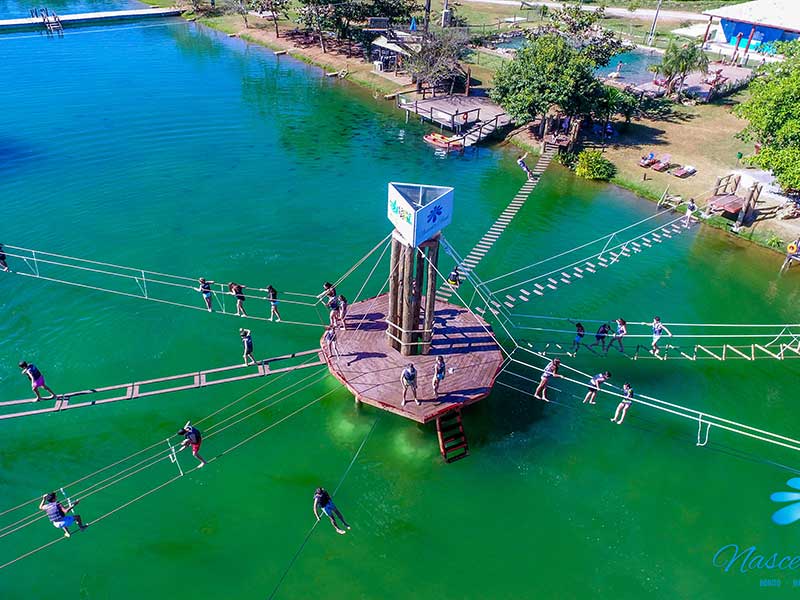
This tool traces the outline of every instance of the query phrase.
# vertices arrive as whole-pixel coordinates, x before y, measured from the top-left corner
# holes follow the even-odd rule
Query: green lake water
[[[204,430],[239,410],[278,402],[204,441],[202,452],[213,462],[127,505],[175,476],[177,468],[165,460],[87,498],[78,510],[88,521],[123,507],[80,534],[0,570],[0,598],[164,598],[187,594],[197,598],[267,598],[277,589],[277,598],[711,598],[794,597],[794,571],[724,570],[712,563],[716,552],[730,544],[780,556],[800,554],[799,525],[773,525],[771,493],[783,490],[798,464],[798,453],[713,429],[708,447],[695,447],[695,423],[636,405],[621,428],[609,422],[617,402],[602,395],[596,406],[580,405],[580,388],[559,382],[548,406],[502,386],[464,414],[472,455],[450,466],[441,462],[434,430],[366,407],[357,411],[349,394],[320,370],[301,370],[277,380],[259,380],[0,422],[0,512],[161,441],[190,418],[196,421],[250,392],[237,404],[199,426]],[[465,255],[524,183],[511,151],[495,147],[444,159],[421,141],[425,129],[374,97],[295,61],[181,21],[165,21],[113,32],[87,28],[55,40],[32,36],[2,37],[0,105],[0,242],[169,273],[276,286],[279,291],[317,293],[322,282],[339,276],[390,231],[384,204],[388,180],[455,186],[455,218],[444,234]],[[0,399],[25,398],[30,391],[15,365],[22,359],[36,362],[56,391],[84,389],[226,365],[240,361],[238,330],[244,320],[0,273],[3,300],[0,324]],[[797,276],[776,277],[780,257],[704,228],[697,228],[518,308],[524,314],[644,321],[659,313],[667,323],[789,323],[796,320]],[[606,358],[584,353],[567,363],[591,374],[607,368],[642,393],[795,438],[800,422],[795,412],[798,361],[631,361],[615,353]],[[653,214],[654,206],[612,186],[587,184],[554,164],[477,271],[484,280],[562,251]],[[251,322],[258,357],[314,348],[321,330],[313,327]],[[354,529],[341,537],[324,521],[311,534],[313,489],[320,484],[332,490],[343,481],[334,499]],[[41,520],[0,540],[0,564],[58,538],[57,530]],[[339,288],[352,299],[375,261],[371,259]],[[35,504],[0,517],[0,535],[16,520],[36,512]],[[316,321],[316,316],[284,303],[283,318]],[[376,294],[387,272],[384,260],[363,295]],[[75,495],[113,470],[67,489]],[[514,331],[518,339],[553,339],[527,331]],[[765,589],[761,579],[776,579],[782,588]],[[264,306],[248,300],[248,310],[264,315]],[[524,382],[504,374],[500,380],[519,387]]]

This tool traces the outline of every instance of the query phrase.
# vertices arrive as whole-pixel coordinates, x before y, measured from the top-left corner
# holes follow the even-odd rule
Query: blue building
[[[707,41],[711,23],[715,18],[719,20],[723,40],[718,35],[714,42],[729,45],[746,53],[750,51],[773,53],[776,42],[788,41],[800,38],[800,0],[755,0],[741,4],[722,7],[717,9],[704,11],[704,15],[709,16],[709,24],[704,41]]]

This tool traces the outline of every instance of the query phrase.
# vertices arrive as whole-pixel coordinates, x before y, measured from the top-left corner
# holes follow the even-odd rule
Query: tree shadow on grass
[[[642,107],[642,114],[647,118],[656,121],[660,121],[674,123],[683,123],[688,122],[696,118],[695,114],[678,110],[676,104],[672,101],[662,98],[648,100]]]
[[[657,146],[669,143],[664,138],[665,130],[640,123],[628,123],[624,131],[620,131],[619,135],[607,143],[607,145],[616,149],[623,147],[636,146]]]

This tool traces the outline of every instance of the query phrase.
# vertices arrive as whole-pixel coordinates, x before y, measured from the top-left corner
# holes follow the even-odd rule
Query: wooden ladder
[[[440,450],[442,456],[447,463],[451,463],[466,457],[469,453],[469,449],[467,440],[463,426],[460,407],[437,417],[436,424]]]

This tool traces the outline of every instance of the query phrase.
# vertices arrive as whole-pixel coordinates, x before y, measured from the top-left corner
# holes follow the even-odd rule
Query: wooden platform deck
[[[713,196],[709,199],[708,206],[711,211],[716,211],[736,215],[745,206],[745,200],[742,198],[733,194],[721,195]]]
[[[140,9],[116,11],[109,11],[58,15],[63,24],[90,24],[124,20],[178,16],[182,14],[183,10],[179,8],[151,8],[147,9]],[[42,17],[21,18],[0,20],[0,30],[7,29],[37,29],[43,27]]]
[[[322,347],[331,373],[345,385],[359,401],[421,423],[429,422],[456,407],[472,404],[486,397],[490,392],[503,360],[500,348],[486,330],[492,331],[488,324],[462,307],[437,300],[432,348],[430,355],[406,357],[390,347],[385,333],[388,304],[388,293],[374,298],[352,304],[348,309],[347,330],[337,332],[338,357],[329,355],[323,340]],[[419,406],[414,403],[409,391],[406,407],[401,406],[402,388],[400,381],[401,372],[408,362],[414,363],[418,373],[417,377]],[[431,383],[437,354],[445,357],[447,371],[446,378],[440,385],[440,398],[434,399]]]

